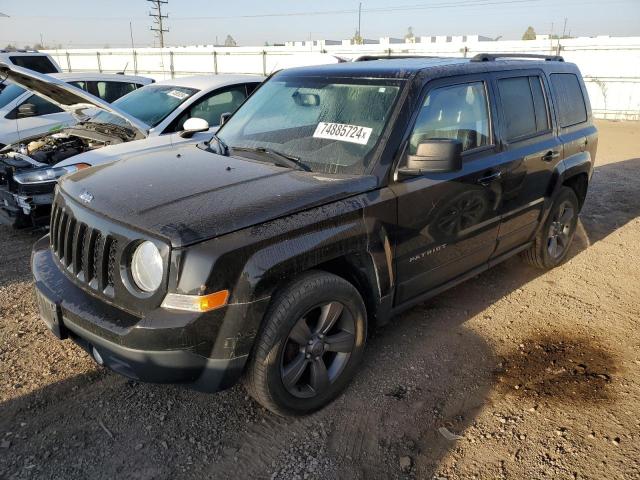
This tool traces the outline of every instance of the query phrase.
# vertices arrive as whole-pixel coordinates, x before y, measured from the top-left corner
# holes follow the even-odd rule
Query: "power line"
[[[578,5],[602,5],[602,0],[564,0],[560,6],[557,0],[463,0],[436,4],[422,4],[391,6],[392,7],[362,8],[362,13],[379,13],[396,12],[416,10],[441,9],[465,7],[504,6],[513,6],[517,7],[527,3],[533,7],[563,6]],[[226,16],[212,16],[180,17],[172,16],[172,21],[182,21],[254,18],[298,16],[333,15],[342,14],[357,14],[359,9],[353,9],[301,12],[266,13],[262,14]],[[70,15],[31,15],[15,16],[11,18],[22,19],[36,19],[81,20],[117,21],[137,19],[144,19],[145,17],[78,16]],[[608,0],[607,6],[611,4],[630,4],[637,5],[637,0]],[[154,3],[157,0],[147,0]]]
[[[154,5],[153,6],[152,10],[149,14],[149,16],[153,17],[155,26],[157,27],[151,26],[149,30],[156,32],[161,48],[164,48],[164,33],[169,31],[169,29],[163,27],[163,20],[168,18],[168,15],[162,15],[162,5],[168,4],[168,0],[146,0]]]

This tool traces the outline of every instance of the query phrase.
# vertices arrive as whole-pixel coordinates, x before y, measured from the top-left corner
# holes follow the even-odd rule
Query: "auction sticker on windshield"
[[[354,125],[325,122],[320,122],[317,127],[313,135],[314,138],[319,138],[335,140],[359,144],[363,145],[367,144],[370,136],[372,132],[372,128]]]
[[[168,94],[166,95],[171,96],[180,100],[183,100],[189,96],[187,93],[179,91],[180,90],[172,90],[166,93]]]

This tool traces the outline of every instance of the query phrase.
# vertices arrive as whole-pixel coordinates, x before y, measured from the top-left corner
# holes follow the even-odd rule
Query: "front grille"
[[[51,216],[50,233],[52,251],[66,270],[80,281],[89,285],[92,289],[100,291],[113,297],[114,278],[117,271],[117,254],[118,242],[114,237],[75,219],[70,211],[54,203]]]
[[[140,317],[150,310],[159,307],[166,293],[167,276],[163,281],[165,285],[150,295],[137,289],[127,266],[132,249],[142,241],[147,240],[156,242],[160,249],[164,264],[164,271],[168,272],[169,248],[157,240],[97,214],[78,202],[69,198],[63,192],[57,192],[53,202],[50,220],[50,235],[51,253],[63,274],[72,280],[74,284],[93,296],[119,309]]]

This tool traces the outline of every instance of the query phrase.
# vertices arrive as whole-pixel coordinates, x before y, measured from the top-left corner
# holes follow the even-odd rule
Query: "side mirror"
[[[224,112],[226,113],[222,113],[220,117],[220,125],[222,125],[231,117],[232,113],[233,112]]]
[[[415,155],[407,155],[406,160],[406,165],[398,169],[398,173],[409,176],[415,176],[430,172],[436,173],[453,172],[458,171],[462,169],[462,141],[451,139],[429,139],[424,142],[419,144]]]
[[[37,109],[36,105],[30,103],[26,103],[21,105],[18,107],[18,116],[21,117],[29,117],[36,116],[37,114]]]
[[[179,134],[184,138],[191,138],[195,133],[207,131],[209,129],[209,125],[207,121],[203,119],[195,117],[193,117],[186,120],[183,126],[183,131]]]

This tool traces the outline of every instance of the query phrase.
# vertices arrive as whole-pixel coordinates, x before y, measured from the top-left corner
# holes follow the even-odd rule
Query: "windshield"
[[[23,93],[25,92],[25,89],[14,84],[8,83],[10,84],[5,83],[2,85],[0,85],[0,108],[4,108],[8,104],[14,100]]]
[[[115,101],[113,105],[128,114],[140,120],[151,127],[156,126],[179,106],[198,91],[197,89],[167,85],[149,85],[132,92]],[[128,127],[130,125],[123,119],[106,111],[102,111],[91,118],[90,122],[97,123],[108,123]]]
[[[218,132],[218,137],[231,148],[232,155],[245,155],[247,149],[261,149],[274,151],[294,158],[310,170],[325,173],[364,173],[372,158],[375,147],[387,123],[400,88],[396,80],[336,79],[301,77],[280,80],[276,78],[266,83],[256,91]]]

